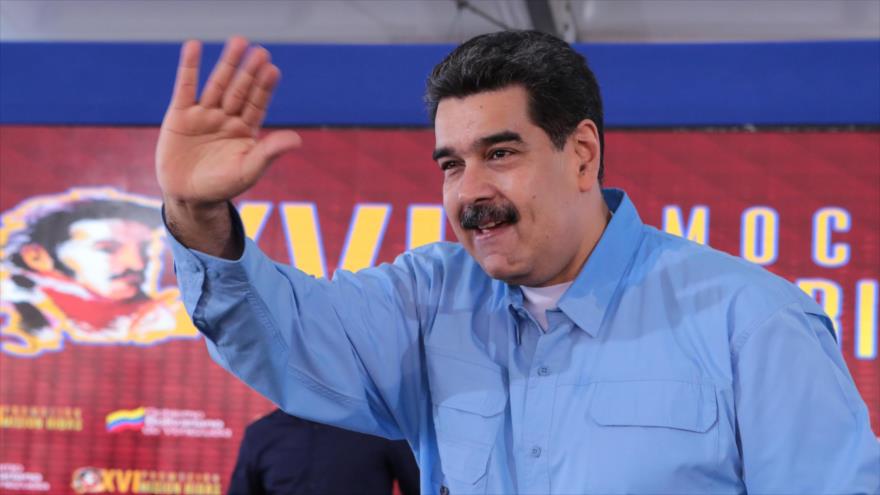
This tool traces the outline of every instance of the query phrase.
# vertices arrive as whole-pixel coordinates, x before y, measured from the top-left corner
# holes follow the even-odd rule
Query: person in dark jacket
[[[419,471],[411,450],[406,441],[394,441],[329,426],[294,417],[278,409],[247,426],[229,488],[229,495],[249,494],[320,495],[364,494],[391,495],[394,491],[394,480],[398,483],[402,495],[419,495]]]

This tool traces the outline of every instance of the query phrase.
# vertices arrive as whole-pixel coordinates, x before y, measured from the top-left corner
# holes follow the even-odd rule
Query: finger
[[[249,54],[236,74],[223,96],[222,103],[222,107],[225,113],[229,115],[236,115],[240,113],[255,81],[256,76],[263,66],[269,62],[269,53],[264,47],[257,47]]]
[[[205,107],[219,107],[224,93],[233,77],[248,47],[248,41],[242,37],[237,36],[229,39],[226,44],[219,60],[212,71],[207,82],[201,98],[200,104]]]
[[[261,126],[266,115],[267,109],[274,90],[280,78],[280,71],[277,66],[270,64],[266,64],[260,69],[242,112],[242,120],[256,131]]]
[[[243,173],[254,181],[263,174],[273,160],[282,154],[297,148],[301,146],[302,141],[300,137],[296,132],[287,130],[273,132],[260,139],[254,147],[243,159]]]
[[[195,40],[188,40],[182,45],[170,107],[179,109],[192,106],[195,102],[198,80],[199,63],[201,54],[201,43]]]

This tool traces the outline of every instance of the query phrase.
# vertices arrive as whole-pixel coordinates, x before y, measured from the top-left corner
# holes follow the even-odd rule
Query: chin
[[[509,284],[518,285],[523,285],[524,281],[528,280],[529,276],[528,271],[523,270],[522,267],[517,267],[513,265],[506,260],[498,260],[493,257],[477,261],[483,269],[491,278],[502,281]]]
[[[132,299],[138,296],[141,292],[139,287],[125,286],[112,290],[108,293],[100,294],[105,298],[113,300],[123,301]]]

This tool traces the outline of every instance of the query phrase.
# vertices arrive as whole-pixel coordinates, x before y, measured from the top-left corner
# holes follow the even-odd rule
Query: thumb
[[[260,176],[277,157],[284,153],[300,147],[302,142],[301,138],[296,132],[289,130],[275,131],[261,138],[251,150],[244,156],[243,161],[244,172],[248,176],[256,178]]]

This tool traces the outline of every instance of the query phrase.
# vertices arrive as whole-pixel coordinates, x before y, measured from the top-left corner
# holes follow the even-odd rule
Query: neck
[[[611,212],[599,191],[598,200],[599,204],[589,208],[589,213],[585,219],[585,232],[576,254],[568,265],[554,277],[534,287],[545,287],[573,281],[583,268],[602,236],[612,216]]]

